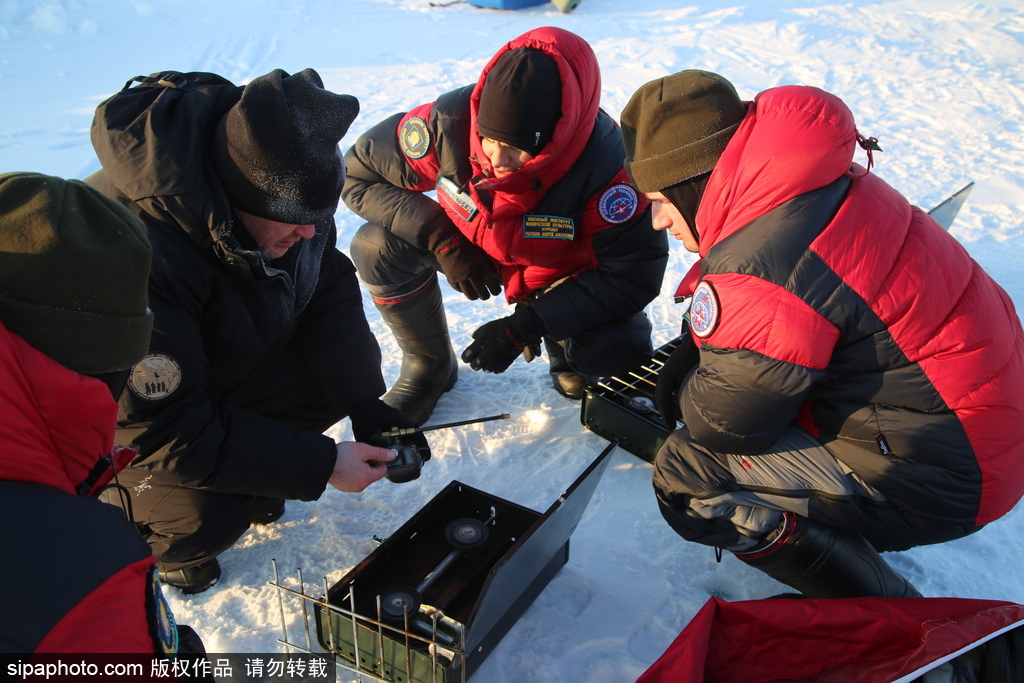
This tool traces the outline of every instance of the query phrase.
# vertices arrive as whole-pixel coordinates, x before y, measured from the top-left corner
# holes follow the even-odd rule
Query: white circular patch
[[[704,338],[711,334],[717,325],[720,313],[720,306],[717,294],[709,281],[702,280],[698,285],[693,295],[690,306],[689,313],[690,327],[696,337]]]
[[[177,389],[181,380],[181,368],[174,359],[164,354],[149,354],[133,367],[128,380],[128,385],[131,391],[143,399],[156,400],[167,397]]]

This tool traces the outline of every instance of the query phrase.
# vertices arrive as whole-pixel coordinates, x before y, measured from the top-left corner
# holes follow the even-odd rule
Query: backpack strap
[[[140,84],[138,87],[167,87],[179,90],[185,90],[189,85],[189,81],[183,73],[174,71],[167,71],[148,76],[138,75],[128,80],[122,90],[127,90],[136,82]]]

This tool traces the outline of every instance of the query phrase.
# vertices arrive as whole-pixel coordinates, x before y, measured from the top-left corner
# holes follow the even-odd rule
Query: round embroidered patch
[[[418,159],[422,157],[427,153],[430,143],[430,137],[426,122],[422,118],[414,117],[404,123],[399,134],[400,144],[403,151],[407,156],[413,159]]]
[[[140,397],[149,400],[157,400],[167,397],[177,389],[181,380],[181,368],[174,359],[164,354],[157,353],[148,355],[132,368],[128,381],[128,385],[131,391]]]
[[[720,312],[720,306],[717,294],[712,284],[703,279],[698,285],[693,295],[689,310],[690,328],[697,337],[702,338],[709,336],[714,330],[718,323]]]
[[[619,184],[605,190],[598,201],[598,209],[601,216],[605,221],[615,224],[623,223],[631,219],[634,215],[638,205],[638,197],[636,192],[631,186],[624,184]]]
[[[161,589],[157,567],[152,567],[149,572],[149,588],[147,598],[151,635],[155,643],[157,652],[169,656],[177,654],[179,645],[179,639],[176,622],[170,607]]]

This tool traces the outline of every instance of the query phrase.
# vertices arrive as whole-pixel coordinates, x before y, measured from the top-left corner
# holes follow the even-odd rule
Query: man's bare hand
[[[371,484],[384,477],[386,473],[386,463],[392,461],[396,456],[396,451],[386,448],[382,448],[359,442],[343,442],[337,444],[337,457],[333,473],[328,483],[340,491],[354,493],[362,491]]]

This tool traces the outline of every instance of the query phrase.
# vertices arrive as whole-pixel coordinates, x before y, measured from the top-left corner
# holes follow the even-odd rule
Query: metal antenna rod
[[[382,432],[381,436],[388,438],[392,438],[405,435],[460,426],[510,418],[510,414],[504,413],[504,414],[447,423],[422,427],[398,428]]]

